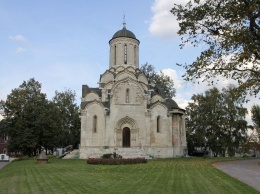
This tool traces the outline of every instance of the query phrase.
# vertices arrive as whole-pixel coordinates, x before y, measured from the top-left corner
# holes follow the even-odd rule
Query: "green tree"
[[[75,104],[76,99],[76,95],[75,92],[69,89],[62,92],[55,91],[55,95],[53,99],[53,102],[57,107],[59,111],[59,118],[60,128],[61,132],[59,136],[59,143],[60,147],[64,147],[69,145],[73,145],[74,148],[78,148],[78,146],[80,142],[80,128],[79,107]]]
[[[59,146],[58,141],[59,143],[59,135],[61,134],[60,123],[61,122],[59,118],[59,110],[55,104],[50,101],[45,104],[45,105],[42,110],[41,114],[38,115],[38,119],[35,123],[36,127],[38,128],[40,132],[39,137],[39,141],[38,143],[45,148],[46,152],[49,150],[53,152],[55,148]]]
[[[255,126],[260,127],[260,106],[258,105],[253,105],[251,109],[252,116],[252,120]]]
[[[243,102],[242,98],[238,96],[236,92],[233,91],[235,90],[234,86],[227,86],[229,87],[223,89],[222,91],[225,104],[223,108],[225,113],[226,113],[224,119],[225,135],[227,137],[226,148],[227,146],[229,156],[234,156],[235,152],[240,146],[246,142],[247,134],[246,135],[247,129],[247,123],[245,120],[245,116],[247,113],[247,109],[242,106]]]
[[[260,9],[260,0],[206,0],[204,1],[196,1],[196,3],[189,2],[185,5],[175,5],[170,11],[176,16],[179,23],[180,29],[178,33],[182,38],[181,49],[185,44],[190,44],[196,47],[202,44],[205,49],[195,61],[191,64],[182,64],[186,70],[184,77],[186,81],[194,81],[199,78],[204,78],[204,81],[214,82],[212,78],[220,76],[237,80],[239,86],[238,91],[245,95],[248,92],[255,95],[260,91]]]
[[[186,109],[187,119],[187,129],[191,135],[191,136],[187,138],[188,144],[190,150],[194,149],[194,147],[201,147],[204,154],[208,148],[212,149],[213,152],[217,155],[220,148],[221,143],[221,139],[215,137],[220,136],[220,128],[217,126],[220,126],[220,119],[223,114],[221,104],[222,106],[221,99],[221,94],[217,88],[213,88],[205,92],[205,94],[198,94],[192,96],[192,103],[189,103]],[[192,139],[193,144],[190,144],[190,139]]]
[[[12,151],[22,152],[25,155],[31,156],[41,145],[39,144],[40,136],[41,131],[36,124],[39,120],[39,117],[42,113],[47,102],[45,94],[41,93],[41,84],[33,79],[31,79],[27,82],[24,81],[18,88],[12,90],[11,94],[8,95],[6,101],[3,106],[4,106],[4,121],[3,121],[9,136],[11,137],[11,141],[9,145],[9,150]]]
[[[155,70],[155,68],[153,65],[149,65],[147,62],[146,64],[142,65],[140,69],[146,76],[147,78],[149,83],[154,84],[162,88],[164,92],[166,98],[171,98],[175,96],[176,91],[174,87],[174,83],[172,79],[167,75],[165,75],[161,70],[158,74]]]
[[[212,151],[215,156],[220,155],[225,156],[226,150],[230,156],[234,155],[235,151],[246,141],[246,135],[247,123],[244,119],[247,111],[246,109],[242,107],[241,100],[236,94],[233,87],[229,86],[228,88],[224,88],[221,93],[217,88],[210,89],[203,94],[193,95],[192,100],[193,102],[189,104],[186,110],[188,118],[187,119],[187,129],[190,134],[187,139],[189,148],[194,151],[194,147],[202,147],[205,153],[207,147]]]
[[[251,109],[252,116],[252,120],[254,125],[254,129],[255,128],[258,135],[258,138],[260,138],[260,106],[258,105],[253,105]]]

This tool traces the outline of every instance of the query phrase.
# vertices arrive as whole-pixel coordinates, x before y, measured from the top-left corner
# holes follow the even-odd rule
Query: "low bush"
[[[103,154],[101,158],[106,158],[107,159],[112,158],[113,153],[112,155],[112,153],[107,153],[109,154]]]
[[[143,158],[133,158],[125,159],[113,158],[115,159],[111,158],[88,158],[87,161],[88,164],[92,164],[99,165],[97,164],[108,165],[112,165],[129,164],[134,164],[143,163],[147,163],[147,159]]]
[[[115,153],[115,152],[113,153],[104,154],[100,157],[102,158],[106,158],[107,159],[112,158],[113,159],[117,158],[121,159],[123,157],[120,155]]]

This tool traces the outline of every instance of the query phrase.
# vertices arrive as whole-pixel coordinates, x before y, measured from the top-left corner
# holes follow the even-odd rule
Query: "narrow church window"
[[[179,124],[180,134],[182,134],[182,120],[180,120]]]
[[[137,64],[137,59],[136,61],[137,58],[136,49],[137,51],[136,46],[134,46],[134,64]]]
[[[129,103],[129,89],[126,89],[126,103]]]
[[[127,64],[127,45],[125,43],[124,48],[124,64]]]
[[[157,116],[157,131],[159,134],[160,130],[160,116]]]
[[[97,117],[98,116],[94,115],[93,120],[93,132],[96,133],[97,131]]]
[[[115,44],[114,51],[114,65],[116,65],[116,46]]]

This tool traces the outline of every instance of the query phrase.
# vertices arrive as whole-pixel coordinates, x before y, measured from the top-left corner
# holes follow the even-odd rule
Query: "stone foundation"
[[[80,157],[81,159],[94,158],[99,158],[104,154],[113,153],[115,152],[120,155],[124,158],[145,158],[149,159],[156,158],[170,158],[184,156],[184,153],[183,148],[166,147],[158,148],[145,147],[141,148],[140,147],[122,148],[112,148],[94,147],[82,148],[81,146],[80,151]]]

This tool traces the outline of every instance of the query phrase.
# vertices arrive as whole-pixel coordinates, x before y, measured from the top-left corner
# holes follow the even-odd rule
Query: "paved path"
[[[260,191],[260,159],[252,159],[248,160],[234,161],[225,162],[221,162],[214,165],[217,168],[223,171],[233,177],[253,187],[257,190]]]
[[[6,165],[10,163],[8,162],[0,162],[0,169]]]

